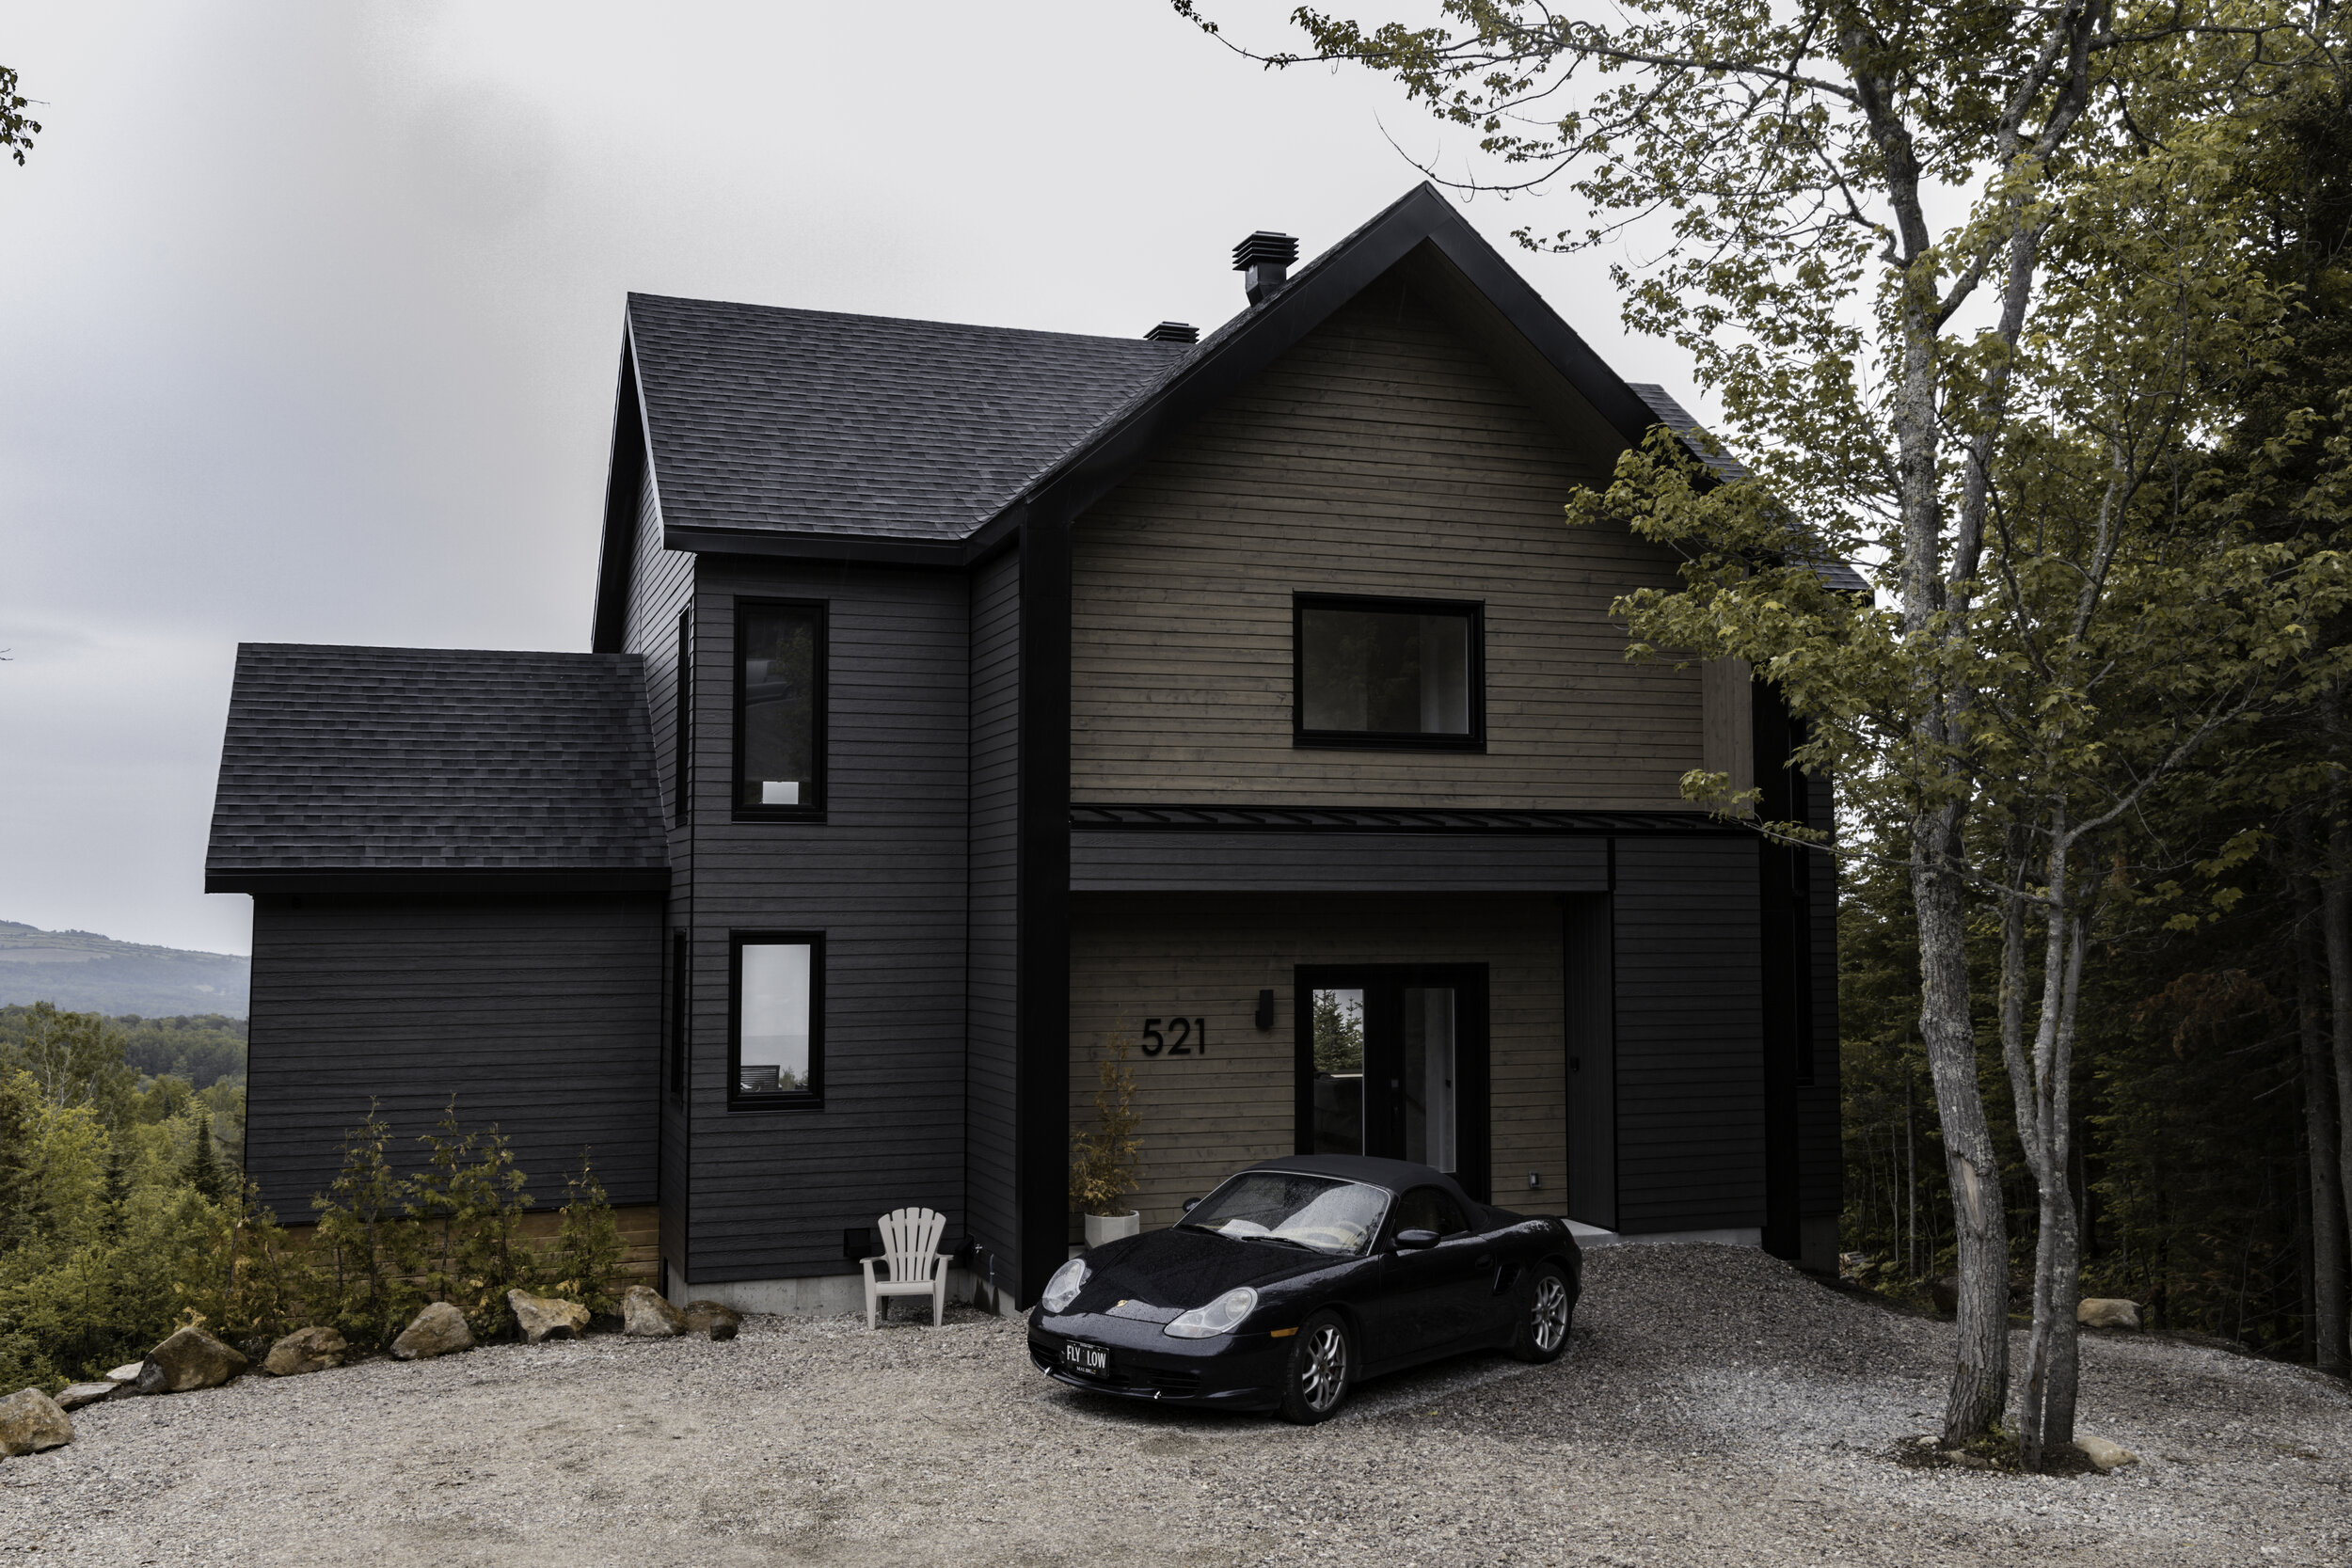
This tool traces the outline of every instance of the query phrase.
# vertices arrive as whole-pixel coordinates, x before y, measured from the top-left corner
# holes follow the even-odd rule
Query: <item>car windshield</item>
[[[1233,1178],[1191,1210],[1181,1225],[1237,1239],[1272,1240],[1340,1256],[1362,1253],[1377,1230],[1390,1195],[1376,1187],[1326,1177],[1273,1171],[1252,1171]]]

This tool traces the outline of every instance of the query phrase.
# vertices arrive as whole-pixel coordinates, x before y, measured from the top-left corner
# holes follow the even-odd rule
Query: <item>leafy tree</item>
[[[26,113],[32,103],[19,92],[19,73],[13,69],[0,66],[0,150],[4,150],[21,166],[25,163],[25,152],[33,146],[33,137],[42,130],[40,123],[28,118]]]
[[[513,1328],[515,1321],[504,1293],[512,1288],[535,1288],[536,1261],[519,1235],[523,1212],[532,1202],[524,1174],[515,1166],[511,1147],[494,1126],[485,1132],[469,1132],[460,1128],[453,1095],[436,1132],[422,1136],[431,1152],[427,1172],[418,1180],[418,1209],[430,1236],[425,1288],[429,1296],[459,1306],[476,1333],[485,1338]]]
[[[8,1044],[0,1067],[28,1071],[44,1100],[57,1106],[88,1105],[107,1126],[119,1126],[130,1115],[138,1074],[125,1063],[121,1035],[101,1015],[60,1012],[48,1003],[38,1003],[24,1016],[21,1038]]]
[[[418,1282],[424,1266],[423,1250],[412,1217],[418,1205],[416,1184],[396,1173],[387,1154],[392,1129],[376,1116],[373,1101],[366,1121],[344,1136],[342,1167],[326,1193],[312,1198],[318,1217],[312,1243],[323,1251],[322,1270],[332,1284],[335,1325],[358,1343],[382,1344],[392,1338],[425,1300]]]
[[[1919,1034],[1934,1087],[1960,1274],[1958,1351],[1942,1427],[1948,1445],[1973,1440],[2002,1418],[2008,1396],[2008,1235],[1998,1150],[1984,1103],[1969,949],[1972,899],[1989,900],[2002,923],[1996,1032],[2042,1198],[2025,1437],[2028,1462],[2073,1434],[2072,1048],[2102,869],[2152,788],[2264,703],[2341,592],[2330,553],[2261,530],[2194,481],[2233,376],[2276,353],[2281,295],[2246,256],[2249,213],[2233,178],[2286,96],[2343,40],[2340,16],[2267,0],[2139,7],[2082,0],[2034,9],[1911,0],[1871,7],[1665,0],[1577,15],[1506,0],[1445,0],[1439,24],[1369,26],[1308,7],[1294,13],[1312,49],[1268,59],[1352,61],[1391,75],[1441,117],[1472,131],[1519,190],[1552,182],[1583,199],[1590,224],[1523,241],[1569,248],[1601,244],[1656,214],[1669,229],[1663,257],[1645,273],[1618,265],[1629,325],[1687,349],[1757,478],[1720,484],[1663,431],[1623,461],[1610,492],[1573,503],[1578,519],[1620,522],[1685,554],[1684,589],[1626,601],[1638,652],[1747,658],[1805,725],[1796,765],[1828,773],[1907,875],[1920,979]],[[1829,593],[1811,565],[1827,557],[1876,562],[1885,607]],[[1692,799],[1722,800],[1727,781],[1692,774]]]

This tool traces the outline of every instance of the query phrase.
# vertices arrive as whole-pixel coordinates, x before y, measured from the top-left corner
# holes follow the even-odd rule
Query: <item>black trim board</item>
[[[1068,1232],[1069,929],[1072,609],[1072,517],[1066,513],[1041,507],[1030,511],[1023,526],[1019,641],[1018,876],[1015,1109],[1018,1217],[1017,1303],[1034,1303],[1065,1258]]]
[[[370,867],[208,873],[203,886],[206,894],[246,894],[259,896],[317,895],[346,896],[472,895],[614,894],[661,893],[669,888],[672,875],[667,868],[379,868]]]
[[[639,491],[650,465],[641,389],[636,372],[633,339],[625,308],[623,347],[615,402],[596,601],[591,630],[591,651],[605,653],[623,651],[631,581],[634,578]],[[659,473],[654,476],[658,505]]]

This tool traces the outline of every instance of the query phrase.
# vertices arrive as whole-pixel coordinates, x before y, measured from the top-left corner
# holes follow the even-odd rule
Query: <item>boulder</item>
[[[43,1392],[29,1387],[0,1401],[0,1453],[16,1457],[71,1443],[74,1436],[73,1425],[64,1411]]]
[[[537,1344],[550,1338],[571,1338],[580,1337],[587,1328],[591,1315],[584,1305],[564,1299],[538,1296],[516,1288],[507,1293],[508,1303],[529,1343]]]
[[[262,1365],[264,1371],[276,1377],[301,1375],[342,1366],[348,1349],[346,1338],[332,1327],[311,1326],[296,1330],[270,1345]]]
[[[683,1315],[655,1290],[637,1285],[627,1291],[622,1302],[625,1334],[632,1337],[665,1338],[678,1336],[686,1328]]]
[[[2075,1439],[2075,1446],[2100,1473],[2104,1474],[2138,1462],[2137,1454],[2106,1439],[2079,1433]]]
[[[138,1394],[149,1395],[183,1392],[223,1385],[244,1372],[250,1364],[242,1354],[194,1325],[178,1330],[151,1350],[140,1368],[135,1385]]]
[[[728,1340],[737,1337],[742,1320],[739,1312],[720,1303],[705,1300],[689,1303],[681,1311],[685,1332],[704,1334],[712,1340]]]
[[[71,1385],[53,1398],[60,1410],[68,1412],[106,1400],[114,1394],[119,1386],[107,1381]]]
[[[104,1374],[105,1380],[116,1384],[128,1384],[135,1381],[141,1369],[142,1363],[135,1362],[117,1367]]]
[[[1947,1275],[1931,1280],[1928,1285],[1930,1299],[1937,1311],[1947,1314],[1956,1313],[1959,1290],[1959,1282],[1956,1275]]]
[[[428,1359],[446,1354],[471,1349],[474,1343],[463,1313],[447,1302],[434,1302],[423,1308],[391,1344],[391,1354],[402,1360]]]
[[[2138,1330],[2142,1327],[2137,1303],[2119,1298],[2086,1298],[2079,1302],[2076,1314],[2078,1324],[2093,1328]]]

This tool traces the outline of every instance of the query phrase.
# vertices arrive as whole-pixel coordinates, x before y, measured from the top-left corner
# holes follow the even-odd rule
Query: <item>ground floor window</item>
[[[779,1108],[818,1104],[821,1099],[822,937],[812,933],[735,933],[732,942],[730,1101],[738,1108]]]

